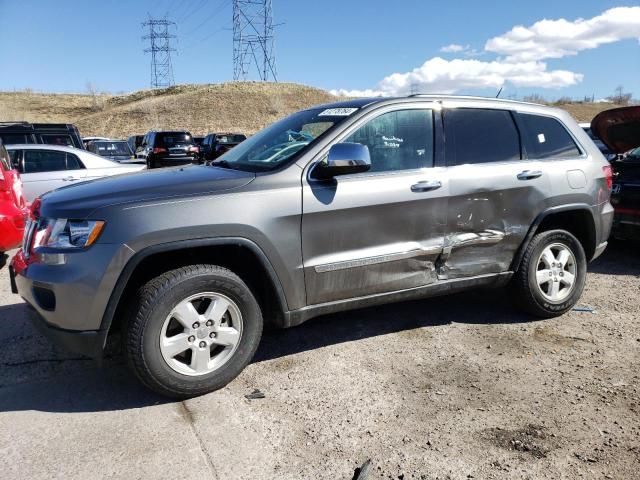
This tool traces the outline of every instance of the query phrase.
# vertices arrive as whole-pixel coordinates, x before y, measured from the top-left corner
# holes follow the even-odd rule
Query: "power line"
[[[205,25],[216,16],[222,12],[231,2],[233,0],[224,0],[218,4],[218,8],[213,11],[213,12],[194,28],[189,30],[190,35],[194,33],[198,30]]]
[[[247,80],[251,71],[254,67],[261,81],[277,80],[274,45],[274,30],[271,0],[233,0],[233,48],[234,80]]]
[[[200,2],[196,4],[195,8],[193,10],[189,10],[189,8],[185,8],[184,15],[177,21],[181,23],[185,21],[195,13],[199,11],[205,4],[208,0],[200,0]]]
[[[150,16],[147,21],[142,23],[143,28],[149,28],[149,34],[142,37],[143,40],[150,40],[150,48],[143,49],[145,53],[151,53],[151,77],[150,82],[151,88],[162,88],[174,85],[174,81],[171,57],[171,52],[176,51],[171,46],[170,41],[177,36],[169,33],[169,28],[176,25],[175,22],[165,19],[152,19]]]

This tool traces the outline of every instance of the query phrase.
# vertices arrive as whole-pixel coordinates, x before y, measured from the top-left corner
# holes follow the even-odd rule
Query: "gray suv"
[[[358,99],[300,111],[266,128],[207,166],[189,166],[150,171],[84,183],[50,192],[34,203],[22,250],[12,260],[12,287],[32,308],[34,321],[52,340],[83,354],[100,357],[110,333],[119,331],[130,367],[146,386],[169,397],[184,398],[221,388],[239,374],[255,354],[265,324],[289,328],[321,314],[392,302],[427,297],[479,287],[508,287],[520,308],[536,317],[557,317],[573,307],[584,289],[587,263],[604,252],[614,213],[610,204],[611,168],[590,138],[564,111],[537,105],[491,99],[441,96],[416,96],[391,99]]]

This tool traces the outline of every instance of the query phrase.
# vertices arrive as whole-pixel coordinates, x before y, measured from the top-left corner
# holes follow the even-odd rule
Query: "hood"
[[[41,215],[53,218],[84,218],[97,209],[119,204],[139,203],[172,198],[205,195],[241,187],[251,182],[255,177],[254,173],[207,166],[186,166],[171,168],[147,170],[129,174],[107,177],[64,187],[45,194],[42,198]]]
[[[631,106],[612,109],[601,112],[594,118],[591,124],[591,131],[609,148],[614,152],[619,153],[623,153],[639,146],[640,146],[640,106]]]

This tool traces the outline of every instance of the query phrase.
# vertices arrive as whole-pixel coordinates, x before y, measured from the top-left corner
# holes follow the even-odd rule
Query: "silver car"
[[[585,286],[587,264],[605,250],[614,212],[610,201],[611,168],[593,142],[566,112],[544,106],[485,98],[414,96],[409,98],[352,100],[313,108],[290,115],[248,139],[209,165],[169,168],[84,184],[49,193],[33,208],[34,218],[27,227],[23,248],[12,261],[12,288],[33,306],[33,321],[56,342],[90,356],[101,356],[109,332],[121,331],[129,364],[144,385],[167,396],[183,398],[222,388],[242,371],[257,349],[265,323],[287,328],[322,314],[484,287],[509,287],[506,297],[531,316],[554,318],[574,307]]]
[[[36,198],[49,191],[76,183],[119,174],[135,172],[144,169],[145,165],[123,165],[83,150],[70,147],[32,144],[15,145],[6,146],[15,168],[20,172],[24,188],[24,194],[27,201],[31,202]]]

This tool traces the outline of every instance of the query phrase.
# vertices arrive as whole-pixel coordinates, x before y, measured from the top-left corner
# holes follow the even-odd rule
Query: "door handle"
[[[70,176],[62,178],[63,181],[75,181],[80,179],[78,178],[73,176]]]
[[[525,170],[516,175],[519,180],[529,180],[533,179],[538,178],[542,176],[543,172],[538,170]]]
[[[442,183],[439,181],[420,181],[415,184],[411,186],[411,191],[415,193],[421,192],[425,192],[435,190],[441,187]]]

